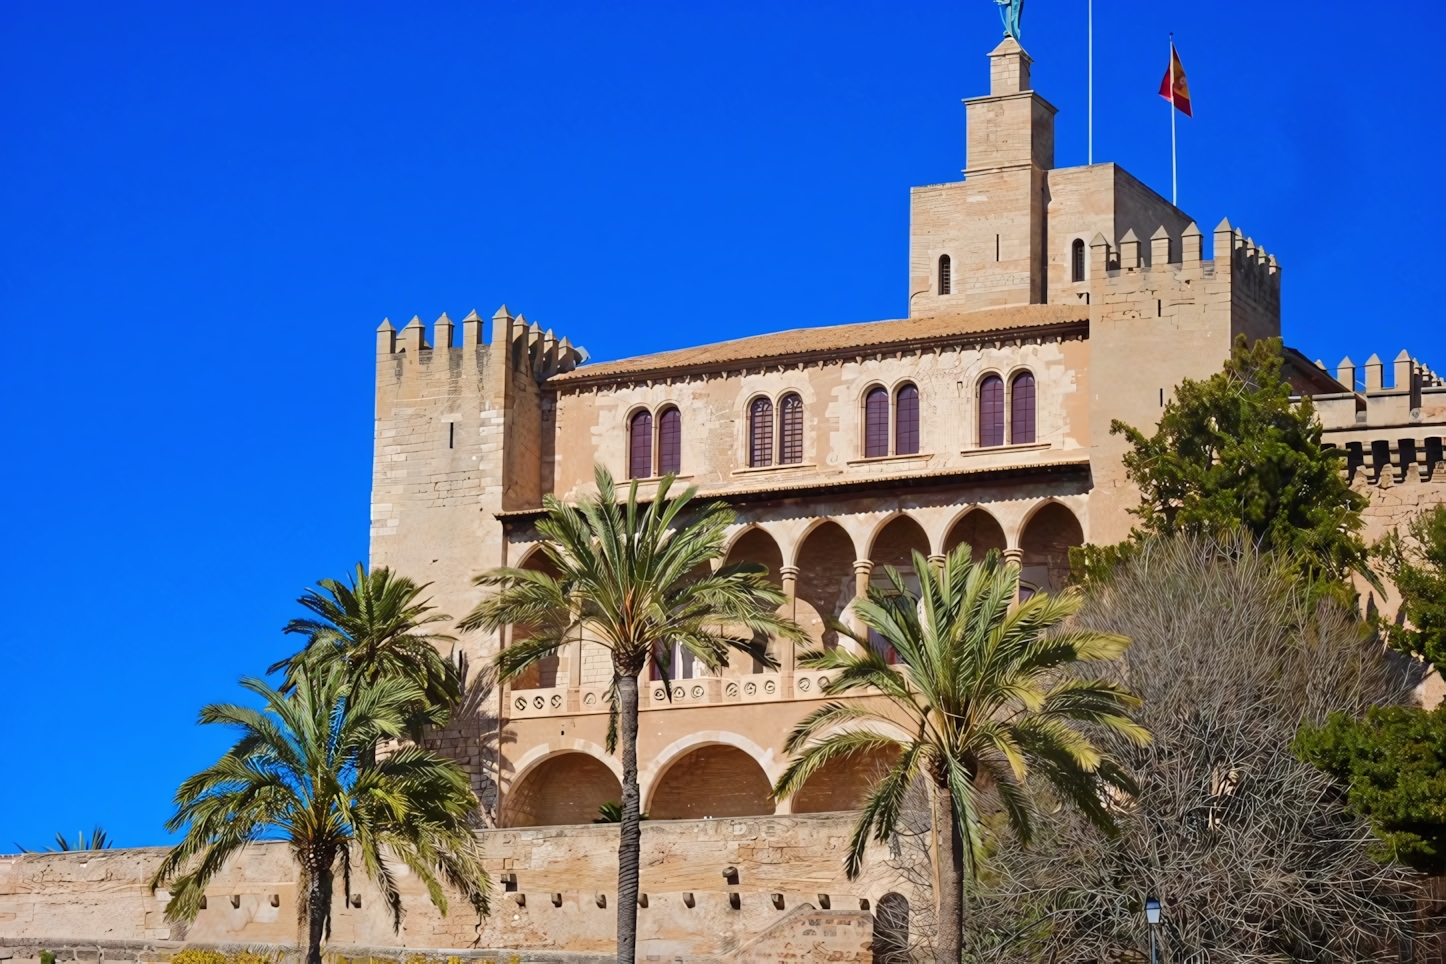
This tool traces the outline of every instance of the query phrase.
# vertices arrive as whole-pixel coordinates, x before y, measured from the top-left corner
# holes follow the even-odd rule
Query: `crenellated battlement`
[[[1162,223],[1146,242],[1141,240],[1132,228],[1115,242],[1097,232],[1089,244],[1092,263],[1103,265],[1108,272],[1124,272],[1167,269],[1174,265],[1177,270],[1194,265],[1209,265],[1217,275],[1225,268],[1233,280],[1264,289],[1273,288],[1278,298],[1281,268],[1277,259],[1224,218],[1213,232],[1213,257],[1205,258],[1203,233],[1192,220],[1178,237],[1173,237]]]
[[[538,382],[557,374],[569,371],[586,362],[589,356],[585,349],[573,346],[567,337],[558,339],[551,329],[544,330],[535,322],[530,323],[520,314],[514,318],[504,304],[492,317],[492,336],[490,346],[485,337],[484,321],[474,308],[463,320],[460,344],[456,339],[456,326],[445,311],[433,324],[433,337],[429,343],[425,324],[416,315],[399,333],[388,319],[384,319],[377,331],[378,357],[410,353],[415,359],[420,353],[442,350],[501,349],[504,357],[512,359],[512,371],[530,370]]]

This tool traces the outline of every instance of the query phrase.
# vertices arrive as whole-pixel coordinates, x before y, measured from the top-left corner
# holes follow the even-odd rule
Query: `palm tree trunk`
[[[619,670],[618,674],[619,718],[623,776],[620,826],[617,925],[617,964],[635,964],[640,860],[640,806],[637,765],[637,745],[639,701],[637,672],[631,673]]]
[[[939,891],[938,896],[937,933],[935,941],[935,964],[959,964],[961,957],[963,910],[964,841],[957,824],[954,802],[948,786],[935,786],[934,822],[938,845],[937,850]]]
[[[322,964],[321,950],[325,939],[332,895],[330,862],[323,854],[313,853],[308,855],[306,871],[307,885],[306,911],[307,917],[307,941],[306,964]]]

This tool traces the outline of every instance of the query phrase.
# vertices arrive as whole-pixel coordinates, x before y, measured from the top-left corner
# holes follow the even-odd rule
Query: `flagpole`
[[[1092,165],[1093,161],[1093,18],[1092,14],[1093,0],[1088,0],[1088,155],[1088,164]]]
[[[1175,50],[1173,44],[1173,31],[1170,35],[1170,54],[1169,65],[1170,87],[1169,109],[1171,120],[1172,171],[1172,205],[1178,206],[1177,165],[1175,82]]]

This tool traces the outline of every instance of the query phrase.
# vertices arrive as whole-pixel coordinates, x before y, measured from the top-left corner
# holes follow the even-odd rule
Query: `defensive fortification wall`
[[[843,874],[843,859],[854,813],[644,823],[639,921],[639,957],[648,960],[773,960],[774,944],[822,942],[832,947],[830,960],[864,960],[871,935],[869,915],[885,894],[902,894],[915,907],[921,898],[904,879],[904,871],[884,846],[871,847],[864,874],[852,883]],[[136,960],[165,960],[177,941],[210,945],[294,945],[296,937],[297,876],[285,843],[262,843],[247,849],[208,887],[206,906],[189,928],[165,922],[166,891],[151,894],[146,883],[166,851],[157,848],[0,856],[0,946],[39,949],[109,946],[105,956]],[[488,948],[604,954],[615,947],[617,825],[583,825],[483,831],[483,844],[494,887],[492,913],[482,927],[456,902],[445,918],[432,907],[416,878],[399,868],[407,913],[399,933],[394,934],[382,900],[369,882],[359,882],[352,905],[345,903],[338,883],[331,939],[337,946],[390,949],[394,957],[407,957],[401,949]]]

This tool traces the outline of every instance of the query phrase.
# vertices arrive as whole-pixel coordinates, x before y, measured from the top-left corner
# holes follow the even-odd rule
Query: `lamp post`
[[[1155,929],[1161,919],[1161,904],[1155,897],[1147,897],[1145,904],[1145,909],[1147,921],[1150,926],[1150,954],[1151,964],[1157,964],[1156,957],[1156,942]]]

